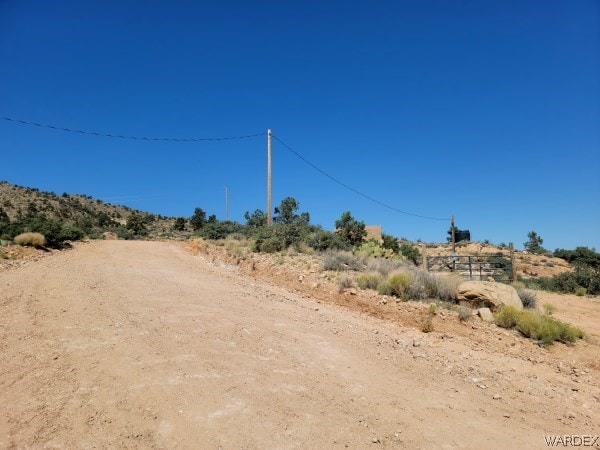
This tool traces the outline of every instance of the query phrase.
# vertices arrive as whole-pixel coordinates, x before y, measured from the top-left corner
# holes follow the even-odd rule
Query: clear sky
[[[267,129],[326,173],[357,190],[396,209],[439,219],[455,215],[458,228],[471,230],[473,240],[513,243],[520,249],[532,229],[542,236],[546,248],[600,247],[600,2],[596,0],[434,1],[172,1],[0,0],[0,116],[94,132],[151,137],[217,137],[266,133]],[[265,209],[266,136],[230,141],[180,142],[121,140],[56,131],[0,120],[0,180],[56,192],[80,193],[164,215],[190,216],[196,206],[225,219],[225,185],[229,191],[229,219],[242,221],[245,210]],[[289,195],[295,197],[314,222],[329,230],[344,210],[369,224],[382,224],[384,232],[413,240],[444,241],[450,221],[429,220],[395,212],[360,196],[329,179],[274,140],[273,147],[273,205]]]

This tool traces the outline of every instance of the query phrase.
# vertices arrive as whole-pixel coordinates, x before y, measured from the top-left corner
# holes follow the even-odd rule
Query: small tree
[[[204,211],[200,208],[195,208],[194,213],[190,220],[190,224],[191,224],[194,231],[200,230],[204,225],[206,221],[206,212]]]
[[[247,211],[245,212],[244,217],[246,221],[246,225],[250,228],[256,228],[261,227],[266,225],[266,215],[264,211],[257,209],[251,214]]]
[[[383,233],[382,238],[383,242],[381,246],[386,249],[392,250],[394,253],[399,254],[400,252],[399,240],[395,237],[394,236]]]
[[[184,231],[186,222],[184,218],[182,217],[178,217],[175,221],[173,226],[173,230],[178,231]]]
[[[141,215],[136,213],[132,213],[129,217],[126,224],[126,228],[134,233],[134,235],[142,236],[147,234],[146,223],[146,219]]]
[[[535,231],[530,231],[528,235],[529,240],[524,243],[524,248],[531,253],[541,254],[546,252],[546,249],[542,248],[543,240]]]
[[[367,234],[364,222],[356,220],[348,210],[342,214],[340,219],[335,222],[336,232],[342,239],[344,241],[351,245],[355,245],[361,243]]]

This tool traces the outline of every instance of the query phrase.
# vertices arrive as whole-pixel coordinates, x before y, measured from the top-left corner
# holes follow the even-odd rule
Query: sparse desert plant
[[[528,309],[535,309],[537,302],[537,294],[530,290],[519,287],[517,289],[517,293],[522,302],[523,306]]]
[[[496,325],[506,328],[514,328],[525,336],[539,341],[543,345],[549,345],[556,341],[566,343],[572,343],[584,336],[583,331],[571,325],[567,324],[547,315],[543,315],[536,311],[516,310],[518,309],[508,306],[503,306],[495,315]]]
[[[367,269],[370,271],[379,272],[382,276],[387,277],[390,273],[395,271],[407,265],[402,260],[395,260],[379,258],[369,258],[366,262]]]
[[[378,273],[366,273],[360,275],[357,279],[357,284],[359,288],[364,289],[377,289],[378,286],[382,279],[381,275]]]
[[[578,296],[585,296],[587,292],[586,288],[582,287],[580,287],[575,289],[575,295]]]
[[[46,241],[45,237],[41,233],[31,232],[26,232],[18,235],[14,238],[15,244],[23,246],[28,246],[41,247],[45,245]]]
[[[347,277],[343,277],[338,280],[338,286],[341,292],[342,291],[345,289],[351,288],[353,286],[353,282],[351,278]]]
[[[423,320],[422,324],[421,325],[421,331],[425,333],[428,333],[434,331],[433,319],[432,315],[428,314]]]
[[[321,269],[325,271],[328,270],[333,271],[354,270],[356,271],[360,269],[362,265],[359,258],[356,257],[349,253],[343,252],[332,252],[325,255],[322,262]]]
[[[399,297],[403,297],[407,291],[411,281],[411,274],[406,272],[396,272],[391,275],[388,279],[388,283],[390,284],[392,290],[392,294]]]
[[[546,304],[544,304],[543,307],[545,314],[550,316],[551,315],[556,311],[556,307],[552,304],[548,303]]]
[[[386,295],[389,296],[393,295],[393,290],[391,285],[388,280],[384,280],[382,279],[378,285],[377,288],[378,293],[382,295]]]
[[[470,308],[463,306],[459,306],[457,311],[459,320],[462,322],[466,321],[472,317],[472,311]]]

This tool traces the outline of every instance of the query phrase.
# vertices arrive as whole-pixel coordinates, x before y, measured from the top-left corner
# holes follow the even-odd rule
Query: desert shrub
[[[268,238],[264,240],[260,243],[259,251],[266,253],[275,253],[281,251],[283,247],[281,240],[274,236]]]
[[[388,283],[390,284],[392,290],[392,294],[399,297],[403,297],[408,289],[410,285],[412,279],[411,274],[404,272],[396,272],[391,275],[388,279]]]
[[[543,345],[548,345],[556,341],[566,343],[572,343],[579,339],[583,338],[584,334],[581,330],[547,315],[543,315],[536,311],[521,311],[509,306],[503,306],[495,315],[496,325],[506,328],[514,328],[525,336],[539,341]]]
[[[45,237],[41,234],[36,232],[26,232],[18,235],[14,238],[14,242],[18,245],[25,246],[29,246],[40,247],[45,245],[46,241]]]
[[[378,285],[377,288],[378,293],[382,295],[386,295],[389,296],[393,295],[393,290],[391,285],[388,280],[386,280],[382,279]]]
[[[537,294],[530,290],[519,287],[516,289],[518,295],[522,302],[524,307],[528,309],[535,309],[537,302]]]
[[[367,269],[370,271],[379,272],[382,276],[387,277],[390,273],[399,269],[406,266],[404,262],[400,260],[391,260],[379,258],[369,258],[366,262]]]
[[[551,315],[556,311],[556,307],[552,304],[548,303],[543,305],[543,308],[546,315]]]
[[[182,217],[177,217],[172,227],[174,231],[183,231],[185,230],[186,220]]]
[[[356,257],[349,253],[339,252],[332,252],[325,255],[321,265],[321,269],[325,271],[327,270],[334,271],[353,270],[357,271],[361,269],[362,265],[360,259]]]
[[[575,289],[575,295],[580,296],[585,296],[587,292],[587,290],[583,287],[579,287]]]
[[[472,311],[470,308],[463,306],[459,306],[457,310],[459,320],[462,322],[466,321],[472,317]]]
[[[338,235],[324,230],[316,230],[308,235],[306,238],[306,243],[313,249],[319,251],[323,251],[336,249],[341,250],[347,250],[352,247]]]
[[[353,282],[351,278],[347,277],[343,277],[338,280],[338,285],[340,289],[341,290],[345,289],[350,288],[353,286]]]
[[[425,333],[428,333],[434,331],[433,319],[432,315],[428,314],[423,320],[422,324],[421,325],[421,331]]]
[[[59,238],[60,242],[69,241],[74,241],[81,240],[85,235],[84,231],[79,228],[75,226],[69,225],[63,225],[59,234]]]
[[[382,279],[382,277],[377,273],[366,273],[360,275],[357,279],[357,284],[359,288],[364,289],[377,289],[378,286]]]
[[[444,301],[455,301],[457,293],[458,287],[463,281],[462,277],[455,275],[452,274],[448,275],[440,275],[436,276],[437,284],[437,298]]]
[[[407,259],[417,266],[421,257],[421,254],[418,248],[414,245],[409,243],[410,242],[402,241],[399,246],[400,253]]]

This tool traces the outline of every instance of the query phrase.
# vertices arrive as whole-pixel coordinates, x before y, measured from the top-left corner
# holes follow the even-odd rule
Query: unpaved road
[[[484,356],[475,364],[467,343],[445,340],[306,298],[242,275],[231,267],[219,267],[170,243],[152,242],[98,241],[0,274],[0,448],[285,448],[499,448],[546,448],[543,435],[600,434],[597,385],[575,384],[549,367],[496,355],[489,363],[489,371],[499,374],[496,380],[489,374],[487,381],[467,380],[449,365],[462,350],[465,368],[474,373],[487,362]]]

